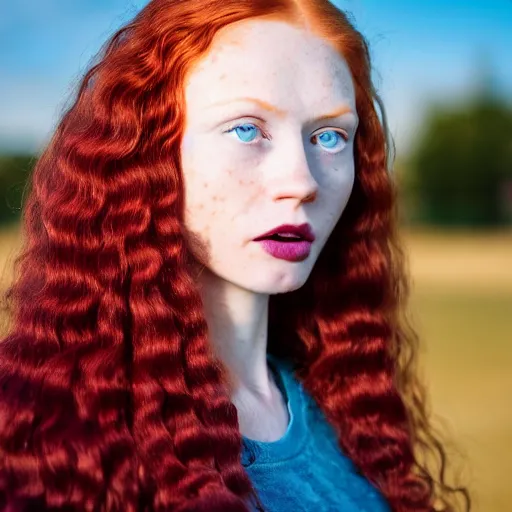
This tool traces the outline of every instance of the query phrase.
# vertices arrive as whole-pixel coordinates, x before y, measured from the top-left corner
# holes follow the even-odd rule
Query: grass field
[[[471,489],[475,504],[474,510],[485,512],[510,512],[512,508],[512,371],[512,233],[449,233],[424,232],[407,235],[405,239],[409,251],[411,275],[413,284],[410,309],[415,326],[422,338],[424,350],[422,361],[431,396],[433,412],[439,416],[453,439],[466,454],[469,465],[464,473]]]
[[[408,250],[412,283],[410,314],[423,343],[422,368],[427,381],[437,425],[442,425],[456,445],[468,458],[462,472],[465,481],[471,489],[475,512],[510,512],[512,508],[512,239],[512,233],[443,233],[423,231],[405,234],[404,241]],[[0,265],[3,270],[5,258],[13,255],[19,243],[17,228],[0,233]],[[10,275],[8,267],[0,287],[8,282]],[[460,467],[464,460],[457,457],[455,466]]]

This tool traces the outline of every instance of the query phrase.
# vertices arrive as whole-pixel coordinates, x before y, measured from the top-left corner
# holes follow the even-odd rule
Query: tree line
[[[424,128],[407,157],[398,157],[395,171],[399,181],[404,220],[409,224],[423,224],[446,227],[494,227],[512,225],[512,106],[502,98],[485,92],[457,105],[440,105],[431,107],[423,124]],[[30,154],[0,155],[0,225],[18,221],[26,192],[26,182],[37,160],[37,155]]]

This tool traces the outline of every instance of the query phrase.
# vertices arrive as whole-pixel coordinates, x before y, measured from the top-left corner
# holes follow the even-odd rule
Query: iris
[[[323,143],[325,143],[325,147],[330,148],[331,148],[335,147],[337,142],[341,137],[339,133],[333,130],[330,130],[323,132],[317,136],[319,140]],[[332,136],[335,135],[336,137]]]
[[[264,132],[257,126],[251,123],[245,123],[234,126],[226,131],[226,133],[235,132],[242,142],[251,143],[255,138],[258,131],[262,134],[263,138],[270,140],[270,136]],[[342,134],[342,133],[336,130],[327,130],[313,136],[312,139],[317,139],[325,149],[339,148],[341,142],[345,143],[346,139]],[[341,151],[342,147],[338,150]]]
[[[245,124],[234,127],[234,129],[239,137],[240,135],[239,129],[241,132],[241,139],[245,142],[249,142],[253,140],[254,140],[254,135],[251,139],[250,137],[251,129],[257,128],[256,126],[249,123],[245,123]],[[255,134],[255,131],[251,132]],[[249,127],[249,129],[246,128]],[[249,133],[249,138],[248,136]]]

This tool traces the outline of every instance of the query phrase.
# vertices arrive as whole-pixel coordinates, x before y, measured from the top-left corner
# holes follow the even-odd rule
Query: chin
[[[272,295],[285,293],[292,292],[300,288],[304,285],[305,281],[305,280],[297,284],[292,286],[282,287],[278,288],[276,287],[275,291],[273,291],[269,292],[269,295]]]
[[[263,293],[271,295],[292,292],[302,287],[305,283],[309,275],[309,272],[283,272],[278,275],[273,276],[268,272],[266,281],[246,287],[258,293]]]

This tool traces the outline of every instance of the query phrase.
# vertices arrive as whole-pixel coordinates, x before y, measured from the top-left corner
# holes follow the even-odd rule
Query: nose
[[[300,144],[288,145],[276,158],[272,166],[273,169],[278,168],[278,172],[270,172],[273,177],[270,183],[268,184],[273,200],[278,201],[285,199],[292,199],[296,201],[298,207],[301,204],[315,201],[318,193],[318,184],[312,174],[303,143]]]

